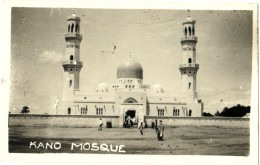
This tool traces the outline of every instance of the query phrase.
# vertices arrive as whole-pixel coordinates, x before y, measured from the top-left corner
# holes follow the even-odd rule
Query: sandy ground
[[[155,130],[151,128],[144,129],[144,135],[140,135],[138,128],[105,128],[101,131],[99,131],[95,128],[70,128],[48,127],[9,127],[9,152],[14,153],[51,153],[55,152],[60,153],[84,153],[107,154],[115,153],[120,154],[133,154],[174,155],[220,155],[247,156],[249,153],[249,129],[243,128],[230,128],[206,126],[201,127],[191,126],[178,126],[174,128],[165,128],[165,132],[164,141],[157,141],[156,137]],[[56,142],[56,150],[55,147],[46,149],[46,141],[50,144]],[[100,144],[108,144],[108,151],[101,151]],[[93,145],[93,143],[98,143],[99,147],[98,151],[91,150],[96,147],[89,146],[88,144]],[[126,152],[119,152],[119,147],[117,152],[111,152],[111,143],[114,150],[121,145],[121,150]],[[74,146],[72,151],[71,148],[71,144],[73,143],[78,145],[82,143],[82,145],[86,144],[83,148]],[[30,147],[30,142],[35,144]],[[39,143],[42,142],[43,146]],[[57,144],[60,143],[61,147]]]

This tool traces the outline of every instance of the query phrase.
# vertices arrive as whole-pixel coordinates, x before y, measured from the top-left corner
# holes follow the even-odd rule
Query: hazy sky
[[[120,63],[128,58],[130,51],[133,58],[142,64],[144,75],[144,83],[151,85],[158,83],[162,85],[166,93],[172,93],[173,96],[181,94],[181,76],[178,68],[181,62],[182,48],[180,42],[182,35],[182,23],[187,17],[187,10],[132,10],[76,9],[76,14],[81,17],[81,33],[83,37],[81,44],[80,56],[84,64],[80,74],[80,89],[85,90],[90,93],[95,91],[97,84],[104,82],[110,85],[116,82],[116,71]],[[10,108],[11,112],[19,112],[25,104],[31,109],[31,113],[48,113],[52,108],[56,100],[61,98],[62,78],[63,69],[61,64],[62,58],[65,53],[65,42],[64,35],[67,31],[67,16],[72,15],[73,9],[52,8],[12,8],[11,33],[12,44],[11,53],[11,75]],[[191,11],[191,17],[197,21],[195,31],[198,38],[197,49],[197,61],[200,65],[197,76],[197,89],[199,97],[203,100],[206,112],[214,113],[226,106],[230,107],[237,104],[250,105],[251,85],[252,45],[252,11],[209,11]],[[117,50],[112,51],[115,45]]]

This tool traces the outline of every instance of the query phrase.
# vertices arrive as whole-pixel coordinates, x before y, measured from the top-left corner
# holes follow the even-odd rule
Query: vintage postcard
[[[200,4],[150,3],[95,3],[71,2],[60,4],[56,2],[52,5],[44,3],[14,5],[6,2],[4,25],[9,24],[4,29],[5,43],[2,37],[2,46],[6,52],[2,54],[2,62],[8,70],[2,70],[2,87],[6,93],[2,95],[3,108],[0,116],[5,123],[1,128],[6,134],[1,151],[5,156],[4,161],[60,162],[99,163],[131,164],[135,162],[152,164],[176,162],[176,164],[193,162],[203,164],[210,162],[229,164],[229,161],[240,163],[256,163],[258,156],[258,131],[257,124],[258,120],[257,69],[257,4]],[[58,155],[63,160],[57,160]],[[36,156],[30,160],[31,155]]]

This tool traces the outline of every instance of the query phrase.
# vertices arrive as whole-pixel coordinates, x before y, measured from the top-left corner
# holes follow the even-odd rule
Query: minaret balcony
[[[193,42],[197,43],[197,37],[193,36],[185,36],[187,37],[182,37],[181,39],[181,43],[188,42]]]
[[[65,65],[70,65],[73,66],[71,65],[82,67],[83,66],[83,62],[81,61],[73,60],[69,60],[67,61],[62,61],[62,65],[64,66]]]
[[[81,40],[82,39],[82,35],[77,33],[68,33],[66,34],[65,35],[65,39],[72,39],[76,38]]]
[[[199,69],[199,64],[194,64],[188,63],[190,64],[180,64],[180,69],[185,68],[192,68]]]

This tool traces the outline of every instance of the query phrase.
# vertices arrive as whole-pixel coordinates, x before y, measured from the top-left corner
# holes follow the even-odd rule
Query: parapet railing
[[[199,64],[180,64],[180,68],[187,67],[194,67],[199,69]]]
[[[113,115],[72,115],[74,114],[68,115],[50,114],[9,114],[9,117],[24,118],[38,118],[36,117],[43,118],[119,118],[119,116]],[[184,117],[176,116],[144,116],[145,119],[154,119],[173,120],[183,120],[181,119],[188,120],[232,120],[249,121],[250,119],[251,118],[235,117],[192,117],[188,116]]]
[[[185,36],[187,37],[183,37],[180,39],[185,40],[197,40],[197,37],[193,36]]]
[[[156,120],[161,119],[165,120],[163,119],[170,120],[168,119],[179,120],[183,119],[186,120],[234,120],[245,121],[249,121],[250,119],[250,118],[234,117],[204,117],[206,116],[202,117],[192,117],[188,116],[184,117],[176,116],[145,116],[145,119],[155,119],[153,120],[158,119]]]
[[[51,114],[9,114],[9,117],[20,118],[119,118],[119,116],[111,115],[72,115],[74,114],[67,115]]]
[[[83,63],[82,61],[72,60],[68,60],[66,61],[62,61],[62,65],[72,64],[75,65],[81,65],[82,67]]]
[[[68,38],[71,37],[75,37],[82,38],[82,35],[77,33],[68,33],[64,35],[66,36],[64,37]]]

